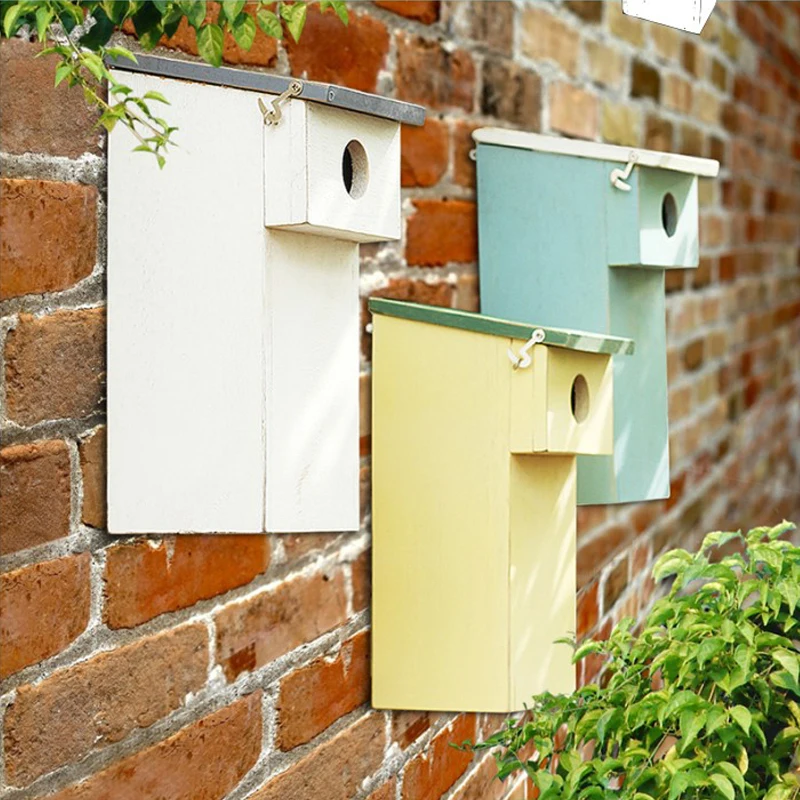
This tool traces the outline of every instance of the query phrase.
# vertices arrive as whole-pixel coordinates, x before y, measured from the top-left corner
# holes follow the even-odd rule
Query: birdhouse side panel
[[[265,368],[267,464],[266,481],[266,529],[270,532],[353,531],[360,529],[359,488],[359,343],[358,250],[353,243],[286,231],[267,230],[265,293],[266,299]]]
[[[499,146],[479,144],[477,149],[478,177],[481,312],[494,316],[538,325],[608,332],[608,283],[606,264],[606,235],[603,202],[608,187],[604,163],[597,161]]]
[[[126,72],[119,77],[139,95],[156,90],[170,99],[170,122],[179,128],[166,168],[159,170],[153,157],[131,151],[136,142],[121,125],[109,134],[108,211],[108,528],[115,533],[217,532],[262,530],[264,470],[263,339],[263,269],[265,254],[262,201],[261,114],[250,92]]]
[[[571,662],[573,650],[567,645],[555,644],[555,640],[575,634],[576,624],[576,461],[575,456],[528,455],[511,457],[510,578],[511,582],[510,625],[511,684],[508,710],[522,710],[534,695],[542,692],[569,693],[575,690],[575,669]]]
[[[511,368],[506,352],[507,339],[383,316],[373,316],[373,513],[372,700],[374,707],[403,709],[508,711],[509,576],[509,510],[508,399]]]

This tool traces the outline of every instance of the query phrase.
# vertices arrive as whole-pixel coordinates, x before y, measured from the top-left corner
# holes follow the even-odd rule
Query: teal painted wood
[[[697,177],[653,168],[635,167],[629,179],[630,193],[611,187],[610,175],[619,163],[479,143],[477,147],[481,306],[485,314],[550,326],[584,329],[635,339],[635,352],[631,358],[614,358],[614,414],[615,452],[613,456],[578,456],[578,502],[583,505],[645,501],[669,497],[669,472],[664,274],[664,251],[676,267],[696,266],[697,215],[696,210]],[[662,200],[669,191],[675,198],[676,230],[670,238],[662,228]]]

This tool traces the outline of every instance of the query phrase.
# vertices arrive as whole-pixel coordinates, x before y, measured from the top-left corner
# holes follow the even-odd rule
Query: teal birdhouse
[[[699,258],[698,176],[716,177],[720,164],[712,160],[497,129],[479,129],[474,134],[477,150],[481,309],[485,314],[522,322],[536,320],[539,325],[588,330],[635,340],[634,356],[614,359],[614,455],[587,455],[578,457],[578,503],[589,504],[636,502],[669,497],[669,466],[664,269],[697,267]]]

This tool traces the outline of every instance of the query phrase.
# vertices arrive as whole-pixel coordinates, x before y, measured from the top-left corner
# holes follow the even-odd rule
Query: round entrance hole
[[[574,379],[571,390],[571,409],[573,416],[578,423],[582,423],[588,417],[590,403],[588,383],[583,375],[579,374]]]
[[[674,197],[671,193],[667,193],[662,202],[662,225],[668,237],[672,237],[676,233],[678,218],[678,213],[677,204]]]
[[[342,159],[342,174],[344,185],[349,195],[355,199],[362,197],[366,191],[369,175],[369,170],[367,154],[362,144],[356,140],[351,140],[345,148]]]

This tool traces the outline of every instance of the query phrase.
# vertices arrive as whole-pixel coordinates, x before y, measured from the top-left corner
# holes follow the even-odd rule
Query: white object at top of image
[[[715,6],[717,0],[622,0],[622,7],[625,14],[660,24],[698,34],[703,28]]]

